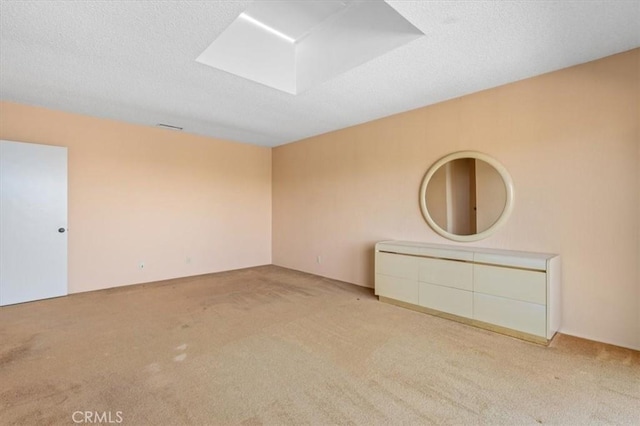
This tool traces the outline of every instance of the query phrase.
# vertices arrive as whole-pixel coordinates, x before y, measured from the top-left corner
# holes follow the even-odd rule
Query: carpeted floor
[[[98,421],[131,425],[306,424],[508,424],[640,424],[640,352],[559,335],[548,348],[379,302],[368,289],[273,266],[267,266],[192,278],[107,290],[0,308],[0,424],[38,425]]]

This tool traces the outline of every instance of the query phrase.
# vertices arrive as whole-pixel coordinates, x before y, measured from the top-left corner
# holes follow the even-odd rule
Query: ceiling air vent
[[[184,129],[181,127],[175,126],[167,124],[159,123],[155,126],[162,128],[168,129],[170,130],[181,131]]]

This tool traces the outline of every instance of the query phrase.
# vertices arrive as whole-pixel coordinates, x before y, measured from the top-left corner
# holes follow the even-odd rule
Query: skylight
[[[384,54],[423,35],[423,34],[383,0],[330,0],[314,1],[286,0],[280,1],[256,0],[224,30],[196,60],[210,66],[291,94],[298,94],[337,76],[359,65]]]

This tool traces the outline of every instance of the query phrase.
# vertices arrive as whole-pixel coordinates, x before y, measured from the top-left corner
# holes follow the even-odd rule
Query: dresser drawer
[[[476,292],[544,305],[546,304],[546,274],[543,272],[483,265],[476,265],[473,265],[473,291]]]
[[[418,258],[418,263],[419,281],[431,284],[457,288],[471,291],[473,287],[472,281],[473,277],[473,264],[466,262],[426,258]]]
[[[473,310],[473,293],[469,291],[452,288],[424,283],[419,283],[419,305],[428,308],[468,318],[472,318]]]
[[[377,252],[375,262],[376,274],[382,274],[390,276],[417,280],[418,276],[418,258],[411,256]]]
[[[417,281],[403,278],[389,276],[380,274],[376,274],[375,279],[375,294],[384,297],[418,305],[419,301],[419,289]]]
[[[476,293],[473,293],[473,318],[479,321],[504,327],[542,337],[546,337],[546,307],[542,305]]]

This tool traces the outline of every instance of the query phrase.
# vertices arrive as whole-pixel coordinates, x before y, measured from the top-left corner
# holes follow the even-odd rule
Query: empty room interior
[[[241,1],[0,1],[0,424],[33,425],[100,424],[154,425],[411,424],[640,424],[640,1],[407,1],[403,0]]]

